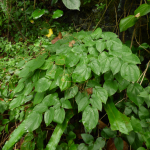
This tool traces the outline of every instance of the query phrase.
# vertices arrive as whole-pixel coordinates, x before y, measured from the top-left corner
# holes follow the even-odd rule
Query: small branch
[[[143,74],[142,81],[141,79],[140,86],[142,83],[144,78],[149,66],[150,60],[149,61],[145,70],[143,73]]]

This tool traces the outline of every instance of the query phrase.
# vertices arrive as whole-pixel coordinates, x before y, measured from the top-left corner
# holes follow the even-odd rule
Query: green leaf
[[[117,133],[117,131],[113,131],[109,128],[105,127],[101,132],[101,135],[102,137],[107,139],[116,137]]]
[[[74,31],[73,36],[79,40],[81,40],[87,36],[87,32],[86,32],[83,30],[82,30],[78,32],[75,32]]]
[[[101,37],[102,33],[102,29],[101,28],[97,28],[91,35],[92,38],[95,39],[99,39]]]
[[[110,100],[106,103],[105,108],[105,109],[109,119],[112,131],[113,130],[118,130],[122,133],[127,134],[132,130],[132,127],[128,117],[125,115],[119,112],[116,108],[112,100]]]
[[[79,10],[80,4],[80,0],[62,0],[62,1],[67,8],[70,9],[75,10],[75,9]]]
[[[33,19],[37,19],[41,17],[45,12],[45,9],[40,10],[42,9],[36,9],[32,14]]]
[[[99,114],[97,108],[94,108],[90,106],[87,106],[85,110],[83,112],[82,116],[82,120],[83,124],[87,130],[91,130],[96,127],[96,126],[98,123]]]
[[[112,70],[113,75],[114,75],[120,71],[122,63],[121,62],[119,58],[115,57],[111,60],[110,67],[111,71]]]
[[[135,133],[135,140],[131,146],[132,146],[132,148],[137,150],[138,148],[143,146],[143,141],[144,143],[143,138],[141,135],[141,134],[133,132]]]
[[[125,56],[131,55],[132,53],[131,49],[125,45],[122,45],[122,47],[116,47],[116,48],[112,50],[112,48],[109,52],[109,54],[117,57],[121,58]]]
[[[150,117],[150,113],[148,109],[147,110],[144,106],[140,106],[139,109],[139,117],[141,120],[144,119],[148,119]]]
[[[101,40],[97,40],[99,41],[96,41],[96,49],[100,52],[101,52],[106,48],[106,44],[105,41]]]
[[[49,60],[46,60],[44,64],[40,67],[40,69],[45,70],[50,69],[48,68],[52,68],[53,64],[53,60],[51,59],[47,59]],[[50,58],[51,58],[51,57],[50,56]]]
[[[93,92],[92,97],[95,101],[96,97],[98,101],[99,100],[105,104],[106,104],[107,98],[108,100],[108,95],[107,91],[103,88],[99,86],[95,86],[95,88],[93,88]]]
[[[67,139],[66,137],[67,141],[71,140],[76,139],[76,134],[72,131],[71,130],[68,134]]]
[[[100,81],[98,81],[94,79],[95,80],[88,80],[87,85],[87,87],[92,88],[90,87],[101,86],[101,84],[97,83]]]
[[[49,68],[46,73],[46,77],[50,79],[54,79],[55,78],[55,74],[57,70],[57,68],[58,68],[56,64],[55,64]]]
[[[45,78],[42,78],[38,80],[35,84],[35,91],[41,93],[39,92],[43,92],[47,90],[48,90],[52,82],[52,81],[49,80]]]
[[[58,86],[59,86],[62,75],[63,77],[63,72],[64,72],[62,68],[57,68],[55,75],[54,81],[52,82],[50,86],[50,90],[51,90],[57,87]]]
[[[143,131],[142,128],[140,121],[141,120],[139,120],[133,116],[131,118],[131,123],[134,131],[141,132]]]
[[[81,134],[81,136],[83,140],[86,144],[92,144],[94,141],[94,139],[92,135],[88,134]]]
[[[75,96],[78,92],[78,86],[74,85],[75,86],[68,88],[70,89],[65,90],[65,94],[64,97],[65,95],[65,99],[69,99],[75,97]]]
[[[47,35],[49,32],[49,30],[47,29],[42,29],[41,32],[42,35]]]
[[[146,142],[146,145],[148,149],[150,146],[150,133],[149,132],[145,132],[143,137]]]
[[[118,38],[111,38],[111,39],[107,41],[107,43],[110,42],[111,44],[111,46],[109,50],[114,50],[112,51],[120,50],[122,47],[122,43],[120,39]]]
[[[45,92],[38,93],[38,91],[35,95],[33,102],[33,105],[35,105],[39,103],[43,100]]]
[[[149,13],[150,11],[150,5],[146,4],[144,4],[140,5],[134,12],[134,15],[138,15],[136,14],[140,13],[140,16],[143,16]]]
[[[78,62],[79,60],[79,56],[76,54],[72,52],[68,52],[66,56],[66,61],[65,59],[66,65],[67,67],[71,67],[75,66]]]
[[[104,78],[105,82],[107,80],[114,80],[114,76],[112,72],[113,71],[109,71],[104,74]]]
[[[32,113],[28,115],[28,116],[25,120],[25,129],[27,132],[31,132],[38,128],[40,125],[42,121],[42,114],[39,113],[34,111],[35,112],[30,112]]]
[[[18,75],[20,76],[18,77],[26,77],[29,73],[30,71],[28,67],[23,68],[21,71],[20,71]]]
[[[107,72],[110,68],[110,60],[107,52],[103,52],[99,55],[98,59],[100,63],[101,69],[102,74],[103,73]]]
[[[127,138],[130,145],[132,145],[135,140],[135,132],[133,131],[128,134],[130,135],[126,135]]]
[[[79,105],[79,101],[80,102],[82,98],[86,97],[89,98],[88,94],[79,92],[78,93],[75,97],[75,100],[78,105]]]
[[[142,43],[138,48],[138,50],[143,50],[145,48],[146,49],[150,46],[146,43]]]
[[[31,82],[30,82],[27,84],[26,85],[24,89],[23,94],[26,96],[32,91],[33,87],[33,83]]]
[[[60,81],[59,86],[62,92],[63,91],[67,89],[71,86],[71,78],[67,71],[65,71],[65,72],[61,78]]]
[[[147,150],[145,148],[141,147],[140,147],[136,150]]]
[[[15,89],[14,88],[13,93],[17,93],[21,91],[22,91],[22,90],[24,87],[24,83],[22,82],[20,83],[19,83]]]
[[[16,66],[17,68],[21,68],[25,63],[25,60],[22,60],[18,62],[17,61]]]
[[[50,109],[46,111],[44,115],[44,120],[47,127],[52,121],[54,117],[54,108],[52,107],[50,107]]]
[[[62,98],[61,97],[61,101],[60,99],[62,106],[62,108],[71,109],[72,107],[72,106],[69,100]]]
[[[33,59],[25,64],[25,69],[26,67],[29,68],[29,71],[33,71],[39,68],[43,65],[45,61],[45,57],[47,57],[45,55],[41,55],[39,56],[34,59]]]
[[[121,76],[125,79],[129,81],[130,81],[134,82],[138,80],[140,76],[140,72],[138,67],[136,65],[132,64],[124,63],[121,68]]]
[[[2,125],[4,125],[8,123],[9,123],[9,119],[3,119],[2,121]]]
[[[11,101],[9,105],[9,109],[13,109],[21,105],[23,101],[24,96],[20,95],[22,96],[19,96],[15,98]]]
[[[126,116],[130,114],[131,114],[132,110],[133,109],[129,107],[125,107],[124,113]]]
[[[67,126],[69,121],[73,116],[74,115],[72,111],[67,111],[65,119],[63,123],[61,124],[57,124],[57,126],[56,126],[54,131],[47,145],[45,150],[56,150],[56,148],[59,142],[61,137],[65,130]]]
[[[59,17],[63,16],[63,11],[58,9],[57,10],[53,12],[52,18],[55,19],[59,18]]]
[[[95,74],[100,75],[101,70],[101,66],[99,61],[97,59],[93,59],[95,60],[92,60],[90,64],[88,65]]]
[[[91,55],[98,56],[99,52],[95,49],[97,48],[95,48],[92,46],[93,47],[88,47],[88,51]]]
[[[118,82],[118,87],[120,91],[121,91],[127,88],[127,87],[130,83],[130,82],[124,79],[123,78],[120,74],[121,73],[119,73],[115,75],[115,77]]]
[[[95,41],[94,41],[88,37],[87,37],[83,39],[83,41],[86,47],[89,46],[90,47],[94,45],[95,45]]]
[[[126,56],[122,57],[122,60],[129,63],[136,64],[141,64],[140,59],[134,54],[133,54]]]
[[[56,57],[55,62],[56,65],[64,65],[65,63],[65,59],[66,57],[62,55],[60,55]]]
[[[123,150],[124,146],[124,144],[122,138],[118,137],[116,137],[114,141],[115,146],[117,150]]]
[[[119,36],[112,32],[103,32],[102,36],[100,36],[106,40],[116,38]]]
[[[33,75],[32,77],[32,81],[33,83],[37,82],[38,78],[39,80],[40,74],[40,70],[36,70]]]
[[[105,145],[105,141],[102,137],[98,137],[96,140],[95,144],[94,142],[93,150],[99,149],[104,147]]]
[[[9,141],[6,141],[5,145],[3,146],[2,150],[7,150],[11,148],[23,135],[25,132],[25,122],[22,122],[13,132],[10,137]]]
[[[0,113],[3,114],[4,112],[4,111],[8,109],[8,105],[9,103],[4,101],[0,101]]]
[[[21,145],[21,150],[30,150],[28,149],[33,150],[34,150],[35,146],[35,142],[29,141],[28,142],[24,141]]]
[[[36,105],[33,110],[34,111],[39,112],[37,113],[41,113],[45,112],[48,108],[46,104],[42,103],[41,103],[37,105]]]
[[[65,118],[65,110],[63,108],[59,108],[54,111],[54,116],[53,121],[57,123],[62,124]]]
[[[91,73],[91,69],[89,67],[88,68],[86,64],[78,64],[75,69],[72,75],[72,78],[74,82],[80,82],[85,81],[90,78]]]
[[[121,20],[119,25],[120,31],[121,32],[125,31],[129,28],[131,27],[136,23],[137,19],[134,15],[129,15],[129,16],[122,19]]]
[[[47,105],[48,107],[56,104],[57,103],[59,103],[58,94],[56,93],[52,94],[50,94],[45,97],[42,102],[43,103]]]
[[[51,2],[51,6],[52,6],[58,2],[58,0],[52,0]]]
[[[118,89],[118,85],[117,81],[113,80],[115,81],[109,80],[105,81],[105,82],[103,86],[104,90],[105,88],[108,94],[108,96],[114,95],[117,91]]]
[[[137,96],[137,95],[141,94],[139,93],[143,91],[143,87],[139,84],[137,83],[133,83],[135,84],[130,84],[127,89],[127,94],[130,100],[134,102],[136,105],[140,107],[143,103],[144,102],[144,98]]]
[[[79,101],[78,106],[78,113],[84,110],[89,104],[89,98],[88,97],[84,97]]]
[[[102,111],[102,102],[97,96],[93,95],[92,94],[92,98],[90,98],[90,102],[94,108],[96,108],[101,111]]]
[[[86,143],[80,143],[82,144],[78,145],[78,149],[76,150],[88,150],[88,146],[86,145],[84,144]]]

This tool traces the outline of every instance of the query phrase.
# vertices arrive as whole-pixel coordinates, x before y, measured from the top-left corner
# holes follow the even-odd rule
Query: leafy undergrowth
[[[13,66],[13,72],[3,77],[5,83],[1,85],[1,96],[0,105],[1,121],[2,125],[0,126],[2,146],[2,150],[7,150],[15,148],[23,150],[35,149],[58,150],[97,150],[104,149],[111,150],[116,148],[120,150],[126,150],[130,146],[135,150],[142,150],[146,148],[150,148],[150,133],[149,120],[150,114],[149,110],[150,102],[150,87],[144,87],[141,85],[145,74],[141,74],[137,64],[141,63],[137,55],[133,54],[131,50],[118,39],[116,34],[109,32],[102,33],[102,29],[98,28],[93,32],[86,32],[82,31],[65,36],[54,44],[43,44],[43,50],[38,53],[34,53],[34,57],[18,58],[8,62]],[[2,69],[1,75],[3,76],[5,69]],[[13,81],[13,88],[9,85]],[[10,67],[8,67],[7,73]]]

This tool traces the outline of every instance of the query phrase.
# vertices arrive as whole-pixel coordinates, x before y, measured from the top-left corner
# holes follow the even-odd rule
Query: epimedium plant
[[[35,148],[35,141],[31,141],[33,138],[33,131],[37,132],[41,132],[41,124],[43,119],[47,127],[48,126],[57,123],[57,125],[49,141],[46,146],[45,150],[54,150],[62,147],[66,144],[58,145],[63,133],[67,127],[69,120],[75,115],[82,113],[82,123],[84,126],[87,133],[81,135],[85,143],[77,144],[74,143],[75,135],[71,132],[68,133],[72,143],[70,147],[77,149],[102,149],[105,145],[105,140],[111,137],[116,138],[115,143],[116,147],[120,147],[120,143],[123,144],[123,138],[135,149],[141,148],[144,141],[148,149],[150,148],[149,119],[150,113],[148,109],[150,105],[149,100],[149,87],[144,88],[137,82],[140,77],[140,71],[137,64],[141,64],[139,58],[125,45],[117,38],[117,35],[111,32],[102,32],[101,28],[97,28],[94,32],[89,32],[81,31],[72,35],[65,36],[54,44],[50,46],[48,52],[44,53],[29,61],[21,61],[20,70],[18,74],[19,78],[18,84],[12,92],[11,95],[11,101],[4,101],[0,102],[1,107],[3,107],[3,112],[10,109],[10,113],[16,110],[21,114],[24,112],[20,120],[21,124],[14,130],[9,139],[2,148],[2,150],[8,150],[13,148],[14,144],[25,135],[24,146],[28,141],[28,146],[33,149]],[[95,140],[92,135],[88,134],[97,126],[100,115],[99,111],[101,112],[103,108],[107,113],[110,125],[110,128],[104,128],[101,133],[101,136]],[[126,95],[122,101],[118,98],[125,93]],[[117,137],[117,131],[119,131],[119,137]],[[68,146],[70,142],[68,141]]]

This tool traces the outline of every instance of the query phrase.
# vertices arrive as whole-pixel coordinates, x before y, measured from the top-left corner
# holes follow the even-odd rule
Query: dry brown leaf
[[[0,100],[0,101],[4,101],[1,97]]]
[[[140,17],[140,13],[139,13],[135,15],[136,18]]]
[[[75,41],[73,39],[70,43],[69,41],[69,47],[73,47],[73,44],[75,44]]]
[[[0,56],[0,59],[5,58],[2,56]]]
[[[51,42],[53,44],[55,44],[58,40],[62,39],[62,35],[61,32],[59,32],[58,37],[54,38]]]
[[[103,129],[103,128],[107,127],[107,124],[106,124],[100,120],[98,120],[99,124],[98,127],[99,129]]]
[[[93,93],[93,88],[87,88],[86,90],[88,94],[88,95]]]
[[[62,35],[61,32],[59,32],[58,37],[60,39],[62,39]]]
[[[106,150],[117,150],[114,143],[114,138],[112,138],[108,140],[107,145],[107,146]],[[128,146],[127,142],[123,140],[124,145],[123,150],[128,150]]]

